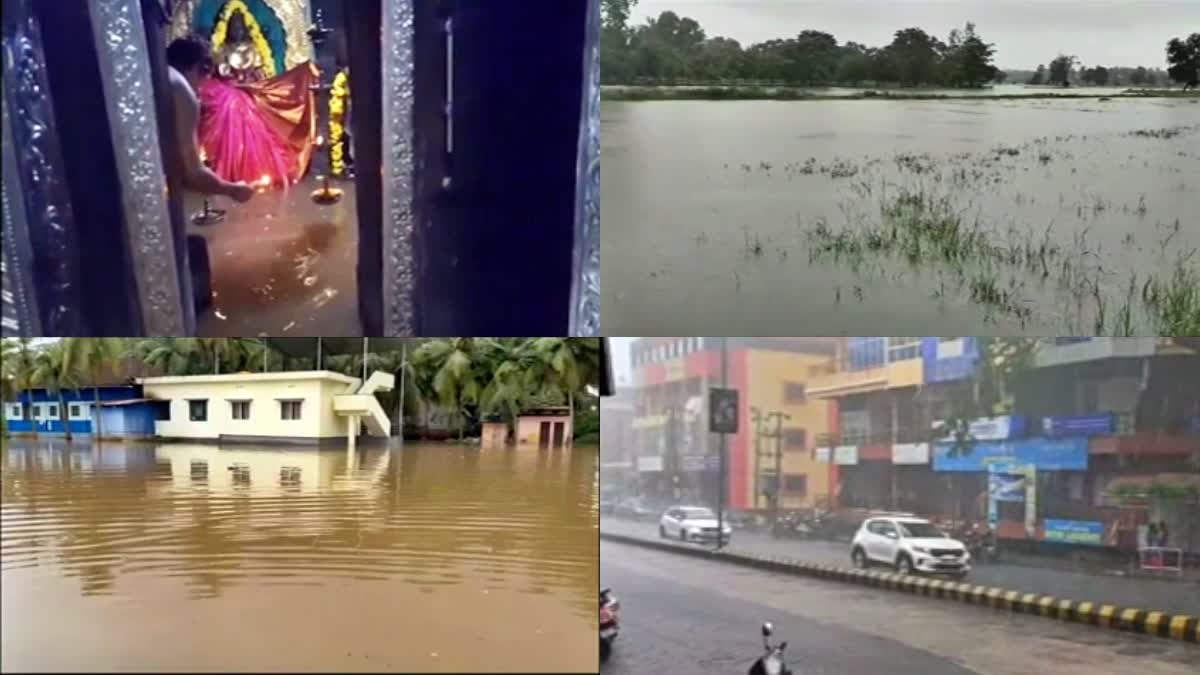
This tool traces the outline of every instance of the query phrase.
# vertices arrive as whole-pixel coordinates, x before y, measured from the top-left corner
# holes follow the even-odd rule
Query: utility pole
[[[761,442],[763,434],[762,424],[763,420],[762,412],[758,407],[750,407],[751,417],[754,427],[754,446],[753,450],[754,454],[754,507],[757,511],[758,500],[761,493],[760,479],[761,473]]]
[[[780,411],[776,411],[772,413],[775,417],[776,422],[775,441],[776,446],[775,461],[775,490],[772,505],[772,526],[777,522],[780,496],[782,491],[782,445],[783,437],[782,433],[783,423],[786,420],[790,420],[791,416]]]
[[[718,519],[717,550],[723,549],[724,541],[724,512],[726,473],[726,433],[719,433],[719,475],[718,498]],[[721,375],[722,389],[728,389],[728,372],[727,355],[728,337],[720,337],[721,359]]]

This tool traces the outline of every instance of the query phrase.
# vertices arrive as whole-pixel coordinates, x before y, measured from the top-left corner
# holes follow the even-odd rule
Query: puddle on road
[[[483,451],[451,445],[346,450],[231,448],[188,444],[95,446],[44,441],[12,441],[1,455],[0,580],[4,589],[0,638],[3,670],[102,669],[517,671],[591,671],[597,661],[595,594],[598,583],[596,449]]]

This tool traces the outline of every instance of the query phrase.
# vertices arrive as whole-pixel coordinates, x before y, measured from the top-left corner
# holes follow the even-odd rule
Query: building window
[[[188,400],[189,410],[189,420],[195,422],[202,422],[207,420],[207,405],[208,401],[206,400]]]
[[[888,361],[892,362],[916,358],[920,357],[920,343],[921,339],[918,337],[887,337],[888,347]]]
[[[792,428],[784,430],[784,437],[785,447],[789,450],[801,450],[806,448],[806,430],[802,428]]]
[[[8,409],[7,418],[11,420],[21,420],[23,417],[22,405],[19,403],[8,404]]]
[[[802,497],[807,495],[807,474],[784,474],[783,481],[784,493],[793,496],[798,496]]]
[[[59,409],[57,404],[49,404],[48,407],[48,411],[47,416],[52,419],[56,418],[60,415],[58,413]]]
[[[237,420],[248,420],[250,416],[250,400],[230,400],[231,407],[232,419]]]
[[[83,416],[82,410],[80,405],[76,404],[71,404],[69,407],[69,416],[73,419],[77,419]]]
[[[286,420],[297,420],[301,419],[301,408],[302,400],[280,400],[281,412],[281,419]]]
[[[30,404],[30,409],[31,419],[37,420],[41,418],[41,405],[36,403]]]
[[[886,338],[880,337],[871,337],[867,338],[857,337],[848,340],[847,369],[853,371],[864,370],[882,367],[886,362]]]
[[[784,400],[785,404],[800,404],[806,402],[806,387],[805,383],[789,382],[784,382]]]

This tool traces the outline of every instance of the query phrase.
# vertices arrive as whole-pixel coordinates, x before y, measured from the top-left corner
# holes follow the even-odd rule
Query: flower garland
[[[346,106],[346,100],[349,94],[347,72],[343,70],[335,75],[331,90],[329,124],[330,130],[331,173],[336,176],[342,176],[345,171],[343,140],[345,130],[344,121]]]
[[[275,64],[271,48],[264,35],[259,24],[243,0],[228,0],[214,28],[212,36],[212,50],[217,51],[224,45],[227,35],[228,24],[235,11],[241,11],[245,18],[245,23],[255,48],[262,60],[263,76],[267,78],[274,77],[276,73]]]

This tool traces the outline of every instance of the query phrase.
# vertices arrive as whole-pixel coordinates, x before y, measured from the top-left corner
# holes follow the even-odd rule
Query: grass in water
[[[889,198],[885,187],[878,223],[859,223],[857,227],[836,231],[821,218],[807,234],[814,259],[827,255],[850,263],[853,269],[862,269],[871,256],[892,256],[902,258],[915,268],[936,262],[954,272],[972,302],[1020,320],[1023,324],[1034,316],[1029,302],[1022,298],[1020,282],[1003,280],[1005,270],[1050,279],[1077,298],[1091,299],[1093,334],[1135,335],[1139,329],[1136,317],[1145,316],[1158,335],[1200,335],[1200,272],[1193,261],[1196,251],[1180,256],[1166,277],[1150,276],[1142,286],[1139,304],[1136,274],[1129,278],[1125,300],[1112,311],[1103,283],[1105,271],[1087,262],[1099,252],[1090,250],[1086,231],[1076,236],[1069,254],[1051,239],[1052,223],[1040,237],[1011,230],[1007,244],[994,241],[992,232],[956,208],[949,197],[918,189],[903,188]]]

